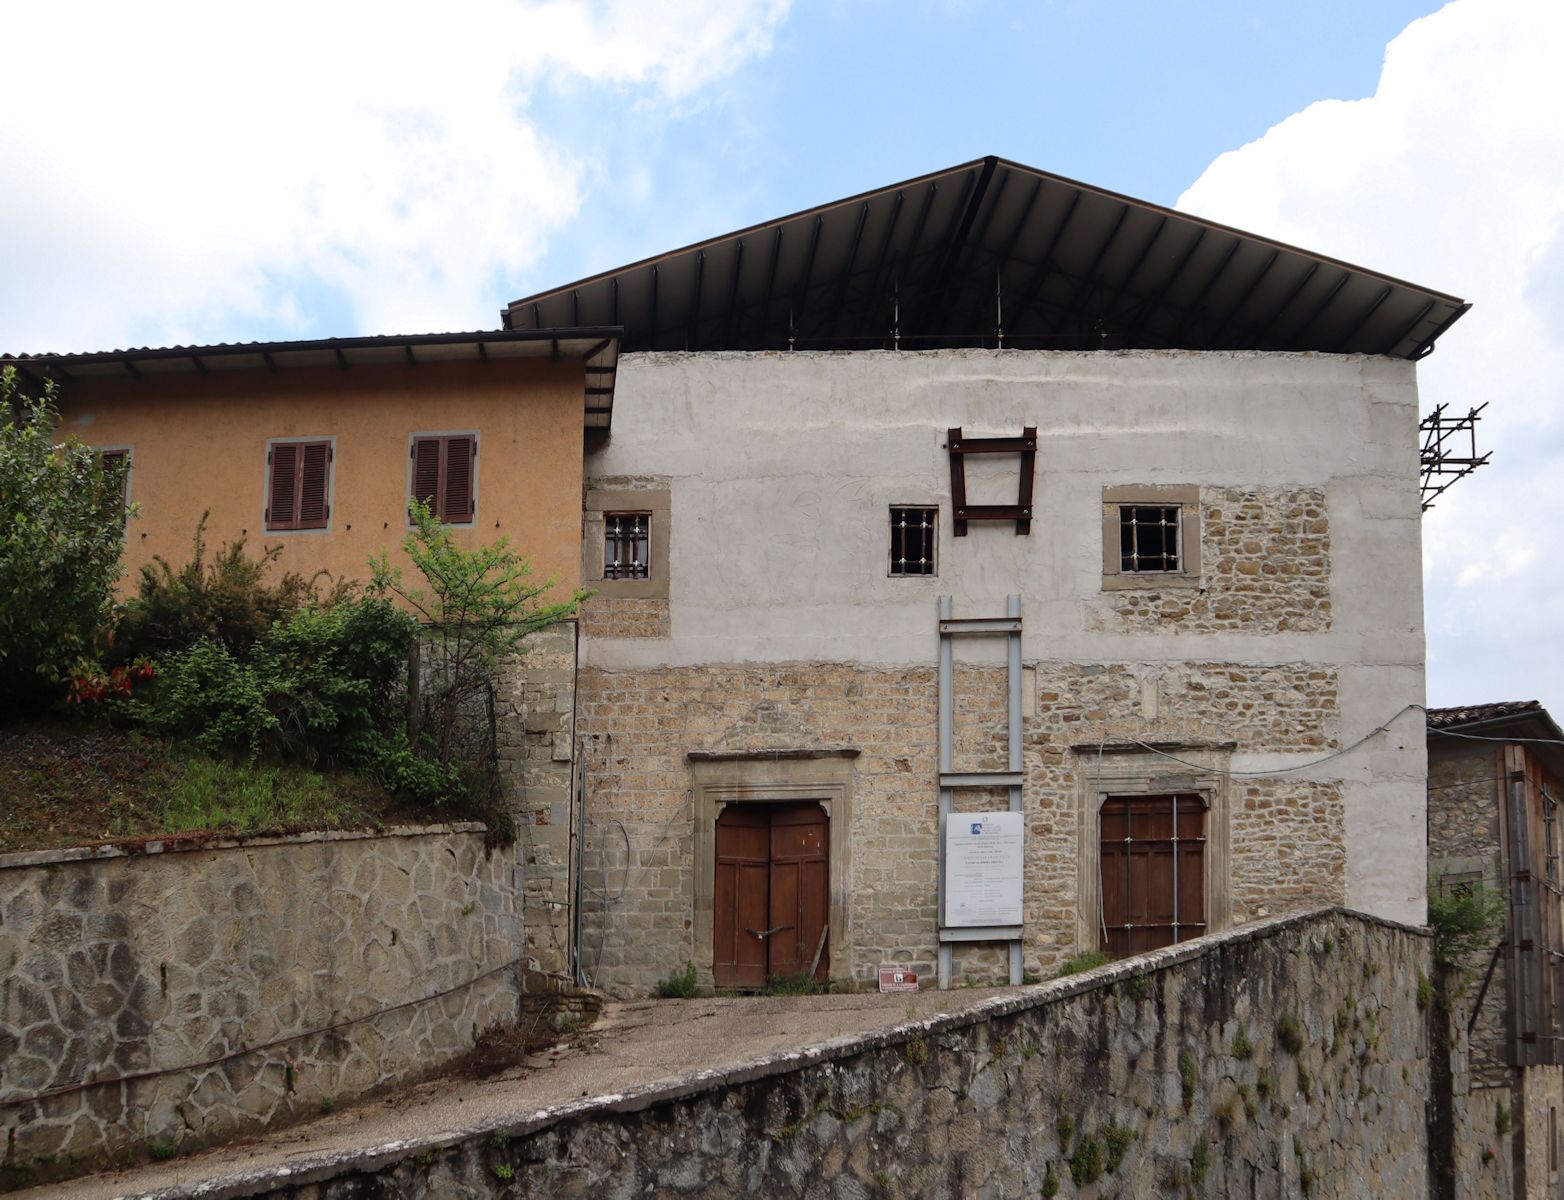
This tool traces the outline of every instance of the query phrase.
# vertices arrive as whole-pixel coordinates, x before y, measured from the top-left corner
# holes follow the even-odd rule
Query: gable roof
[[[991,156],[724,235],[515,301],[501,315],[507,329],[595,323],[624,326],[623,350],[848,349],[1002,345],[1030,349],[1180,348],[1373,353],[1417,360],[1470,305],[1458,298],[1242,231]]]

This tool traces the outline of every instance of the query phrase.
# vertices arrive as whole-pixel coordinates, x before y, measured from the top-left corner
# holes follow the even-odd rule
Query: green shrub
[[[1245,1028],[1241,1025],[1231,1045],[1231,1052],[1235,1058],[1244,1061],[1251,1059],[1253,1052],[1253,1046],[1249,1039]]]
[[[186,650],[168,656],[163,661],[152,700],[126,702],[126,710],[140,717],[148,730],[160,736],[183,738],[210,752],[237,750],[254,757],[278,735],[280,723],[268,704],[269,686],[251,663],[240,660],[217,641],[201,641]]]
[[[1457,965],[1468,955],[1491,944],[1495,927],[1504,919],[1506,903],[1503,891],[1475,884],[1447,889],[1430,886],[1428,900],[1428,921],[1434,932],[1435,957],[1443,965]]]
[[[1209,1143],[1203,1140],[1196,1144],[1190,1162],[1190,1183],[1198,1189],[1202,1184],[1211,1164],[1211,1154]]]
[[[56,446],[57,419],[51,385],[38,400],[22,396],[15,367],[0,369],[0,599],[0,711],[31,712],[53,697],[74,663],[95,657],[110,626],[114,584],[121,575],[125,514],[122,509],[123,464],[107,466],[92,450],[72,440]]]
[[[186,649],[203,640],[215,641],[237,657],[245,654],[274,627],[313,600],[321,600],[329,606],[346,597],[347,585],[337,584],[325,598],[317,596],[316,582],[289,571],[272,583],[266,579],[283,548],[279,545],[263,549],[257,557],[249,555],[244,538],[224,544],[208,562],[204,537],[207,514],[203,514],[195,530],[190,561],[176,568],[159,556],[141,569],[136,595],[127,602],[116,632],[115,651],[118,656],[159,655]]]
[[[1104,1160],[1102,1144],[1092,1135],[1087,1135],[1082,1140],[1074,1155],[1070,1158],[1070,1168],[1072,1180],[1077,1188],[1097,1181],[1103,1173]]]
[[[655,993],[657,997],[666,999],[677,998],[693,998],[696,993],[696,971],[692,963],[687,963],[683,970],[671,973],[656,984]]]
[[[1056,977],[1064,977],[1085,972],[1106,965],[1114,960],[1112,956],[1099,950],[1088,950],[1080,953],[1067,960],[1059,969]]]
[[[1104,1140],[1106,1149],[1105,1170],[1107,1174],[1114,1174],[1121,1163],[1127,1150],[1137,1136],[1131,1127],[1118,1124],[1116,1120],[1110,1120],[1104,1130]]]

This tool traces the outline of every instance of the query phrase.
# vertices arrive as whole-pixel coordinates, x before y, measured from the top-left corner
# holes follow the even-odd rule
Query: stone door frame
[[[699,986],[713,987],[715,870],[716,862],[715,829],[718,816],[730,804],[790,804],[815,801],[826,811],[828,823],[828,974],[832,979],[851,975],[851,948],[848,943],[847,903],[851,856],[853,762],[859,751],[851,748],[801,751],[691,752],[688,757],[694,779],[693,796],[694,893],[692,914],[694,962]]]
[[[1231,927],[1230,828],[1230,782],[1227,772],[1235,743],[1157,747],[1208,770],[1198,770],[1135,744],[1073,745],[1077,786],[1077,863],[1076,952],[1098,949],[1102,909],[1100,851],[1100,809],[1107,797],[1189,793],[1200,795],[1207,808],[1205,901],[1208,933],[1220,932]]]

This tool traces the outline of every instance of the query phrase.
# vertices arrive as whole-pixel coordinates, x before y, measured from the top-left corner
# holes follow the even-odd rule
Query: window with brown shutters
[[[475,484],[477,441],[475,433],[415,436],[410,447],[411,471],[411,497],[423,501],[441,522],[453,524],[472,523],[476,508]]]
[[[130,450],[125,448],[96,450],[97,462],[104,473],[121,472],[119,478],[120,482],[118,514],[123,522],[128,517],[129,495]]]
[[[330,484],[334,453],[330,440],[274,442],[268,450],[268,499],[265,517],[266,528],[270,531],[323,529],[328,527],[330,515]]]

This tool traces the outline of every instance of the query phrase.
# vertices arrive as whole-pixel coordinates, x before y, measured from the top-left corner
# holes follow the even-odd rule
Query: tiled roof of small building
[[[1510,717],[1538,714],[1546,718],[1547,714],[1540,702],[1535,700],[1498,702],[1468,706],[1440,708],[1430,708],[1426,710],[1428,727],[1436,729],[1449,728]]]

